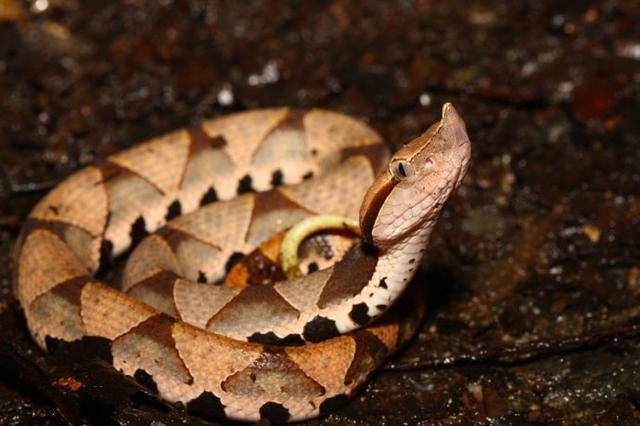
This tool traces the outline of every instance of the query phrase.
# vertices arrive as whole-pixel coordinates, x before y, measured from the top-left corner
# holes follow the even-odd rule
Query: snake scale
[[[444,104],[441,120],[390,157],[380,136],[363,123],[341,114],[323,110],[269,109],[248,111],[206,121],[197,126],[169,133],[108,157],[103,164],[86,167],[59,184],[34,207],[23,227],[16,249],[17,270],[14,289],[34,339],[43,350],[55,341],[74,341],[90,335],[108,342],[114,367],[127,375],[153,381],[160,398],[184,405],[188,412],[212,419],[294,421],[326,414],[346,401],[384,360],[411,337],[416,328],[415,311],[380,315],[397,300],[415,273],[442,208],[465,176],[471,148],[463,122],[451,104]],[[220,285],[228,271],[240,266],[250,271],[252,264],[269,262],[255,249],[301,220],[323,212],[358,219],[363,237],[355,242],[341,235],[316,237],[317,255],[311,249],[302,277],[259,285]],[[130,252],[118,290],[95,277],[118,256]]]

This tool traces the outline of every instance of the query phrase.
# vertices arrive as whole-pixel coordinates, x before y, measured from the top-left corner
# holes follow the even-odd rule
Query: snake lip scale
[[[103,164],[82,168],[50,191],[29,213],[15,249],[17,269],[13,290],[23,309],[31,335],[43,350],[53,341],[74,341],[90,336],[104,340],[110,349],[114,368],[127,375],[153,382],[161,399],[183,404],[189,413],[212,419],[295,421],[325,415],[347,401],[386,358],[414,334],[423,308],[391,309],[415,273],[443,207],[465,175],[470,156],[470,144],[463,121],[451,104],[444,104],[440,121],[391,156],[377,133],[358,120],[327,110],[258,109],[206,121],[196,127],[174,131],[108,157]],[[312,236],[303,277],[250,286],[219,285],[227,273],[270,260],[256,251],[271,238],[306,218],[319,214],[339,215],[359,221],[363,240],[356,243],[339,235]],[[95,275],[124,252],[130,252],[119,290],[99,281]]]

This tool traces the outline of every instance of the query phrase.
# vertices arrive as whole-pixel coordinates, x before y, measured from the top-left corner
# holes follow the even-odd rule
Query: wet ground
[[[640,424],[640,4],[633,0],[496,2],[492,1],[322,1],[186,2],[158,1],[0,0],[0,424],[56,424],[85,421],[107,424],[174,424],[196,420],[175,407],[164,405],[136,383],[122,379],[105,365],[70,366],[69,359],[87,359],[86,349],[45,358],[29,340],[21,313],[11,296],[9,252],[25,214],[49,188],[76,169],[145,138],[216,115],[263,106],[286,105],[332,108],[368,121],[395,147],[418,134],[439,117],[441,103],[451,100],[466,120],[474,151],[473,163],[463,186],[446,211],[419,279],[429,290],[427,317],[417,338],[391,362],[347,406],[315,424],[491,423]]]

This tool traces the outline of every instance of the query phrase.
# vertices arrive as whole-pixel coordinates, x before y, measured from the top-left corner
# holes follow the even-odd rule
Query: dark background
[[[452,101],[466,121],[473,146],[473,162],[463,186],[448,207],[434,239],[424,273],[418,277],[429,289],[427,318],[414,342],[382,370],[349,405],[318,424],[466,423],[492,420],[497,424],[552,423],[640,424],[640,2],[636,1],[270,1],[160,1],[0,0],[0,367],[0,424],[60,424],[66,420],[134,424],[160,420],[169,425],[186,419],[183,411],[157,401],[134,382],[121,378],[102,364],[78,367],[86,351],[45,358],[30,341],[19,309],[12,297],[10,249],[26,213],[46,191],[74,170],[151,136],[213,116],[258,107],[285,105],[331,108],[368,121],[395,147],[415,136],[438,118],[443,101]]]

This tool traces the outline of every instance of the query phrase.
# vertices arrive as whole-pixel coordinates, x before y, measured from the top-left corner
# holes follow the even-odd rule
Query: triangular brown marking
[[[183,171],[181,175],[178,188],[181,188],[186,175],[189,163],[191,158],[200,152],[209,149],[215,150],[224,148],[228,143],[222,135],[210,136],[205,130],[201,124],[199,124],[186,129],[190,140],[188,157]]]
[[[44,220],[33,218],[27,218],[21,230],[21,233],[19,238],[19,242],[26,241],[27,237],[33,232],[37,230],[46,230],[51,232],[57,236],[64,241],[64,232],[69,224],[64,222],[56,221]]]
[[[189,134],[191,143],[190,146],[190,156],[192,156],[203,150],[210,149],[221,149],[227,146],[227,142],[222,135],[211,136],[206,132],[201,124],[186,129]]]
[[[267,346],[262,353],[250,366],[231,375],[221,383],[222,390],[238,395],[247,396],[278,396],[282,394],[286,394],[291,397],[302,397],[310,399],[321,396],[326,392],[325,388],[309,376],[292,360],[286,354],[281,348]],[[277,390],[272,386],[278,382]]]
[[[161,297],[164,301],[169,301],[169,304],[163,304],[165,308],[170,311],[165,313],[175,318],[180,317],[175,303],[174,294],[173,294],[175,283],[180,277],[172,271],[161,270],[156,273],[135,284],[127,290],[126,294],[133,295],[139,291],[145,290],[156,294]],[[160,309],[156,306],[151,306],[159,310],[164,311],[166,309]]]
[[[389,154],[389,150],[386,145],[379,143],[365,145],[348,147],[341,150],[341,157],[344,159],[354,156],[365,156],[370,162],[373,168],[374,176],[378,174],[386,164],[386,160]]]
[[[150,339],[155,342],[175,356],[181,367],[180,369],[183,375],[183,380],[185,384],[189,385],[193,384],[193,378],[179,354],[172,334],[172,327],[175,321],[167,315],[163,314],[159,314],[149,318],[115,339],[113,342],[114,345],[132,335],[139,335]]]
[[[172,328],[174,320],[164,314],[158,314],[147,319],[142,322],[117,339],[128,334],[137,334],[149,337],[154,341],[165,347],[175,349],[175,342],[172,336]]]
[[[115,163],[106,161],[96,166],[99,169],[102,176],[102,180],[100,184],[104,185],[111,184],[116,181],[132,175],[135,173]]]
[[[321,294],[318,300],[317,307],[324,309],[331,304],[356,295],[367,285],[375,270],[377,262],[377,258],[371,251],[368,246],[361,244],[357,244],[345,254],[342,260],[335,264],[332,274],[327,281]]]
[[[23,243],[31,233],[37,230],[45,230],[50,232],[57,236],[59,239],[67,244],[67,241],[65,235],[68,229],[71,228],[79,229],[86,232],[83,228],[76,227],[75,225],[65,222],[54,220],[45,220],[33,218],[27,218],[20,232],[16,245],[20,250]],[[102,259],[98,259],[99,263]],[[72,254],[73,250],[71,250]]]
[[[299,131],[304,133],[305,129],[304,124],[304,118],[309,111],[293,108],[288,110],[286,114],[272,129],[268,131],[260,142],[255,148],[251,156],[251,162],[253,163],[256,153],[260,152],[262,146],[274,132],[285,130],[290,130]]]
[[[98,167],[103,177],[101,183],[108,187],[118,181],[116,180],[124,179],[131,176],[135,176],[141,179],[162,195],[165,195],[164,191],[153,182],[144,176],[130,169],[116,163],[111,162],[107,160],[107,161]],[[107,197],[109,193],[109,190],[107,190]],[[108,203],[109,207],[110,203]]]
[[[254,228],[254,224],[264,215],[279,210],[297,210],[311,215],[316,214],[296,202],[277,189],[254,194],[253,208],[251,217],[250,224],[247,228],[247,232],[245,236],[245,242],[251,234]]]
[[[75,306],[80,306],[81,296],[82,290],[85,284],[93,280],[93,278],[89,276],[79,276],[60,283],[51,290],[52,293],[64,299]]]
[[[219,246],[210,242],[203,240],[194,235],[173,227],[166,225],[155,231],[154,235],[158,235],[168,243],[172,251],[176,252],[180,244],[181,243],[186,240],[193,240],[203,244],[204,245],[212,247],[218,250],[222,250]]]
[[[360,330],[350,335],[356,343],[355,353],[345,376],[344,383],[347,387],[355,381],[362,381],[369,372],[374,370],[379,365],[383,362],[387,355],[388,349],[384,343],[373,334],[365,330]]]
[[[40,322],[40,330],[38,340],[43,337],[47,349],[50,350],[50,344],[62,338],[61,342],[83,338],[84,330],[80,311],[81,307],[81,295],[83,287],[89,282],[94,280],[89,276],[79,276],[59,283],[50,290],[36,296],[29,305],[30,320]],[[63,301],[67,302],[72,306],[67,306]],[[52,334],[58,336],[53,339]]]
[[[191,239],[191,235],[181,230],[167,226],[166,225],[156,230],[155,235],[160,237],[169,244],[170,247],[173,252],[176,252],[181,242],[187,240]]]
[[[303,131],[305,130],[304,123],[304,118],[308,112],[307,110],[295,108],[292,108],[288,110],[286,115],[270,130],[265,139],[273,133],[273,132],[281,130],[296,130]]]
[[[215,326],[216,329],[223,328],[233,328],[238,322],[252,320],[257,322],[261,320],[268,322],[289,321],[298,319],[300,312],[290,304],[270,285],[258,285],[245,288],[207,321],[207,328]],[[246,318],[250,313],[251,319]]]

